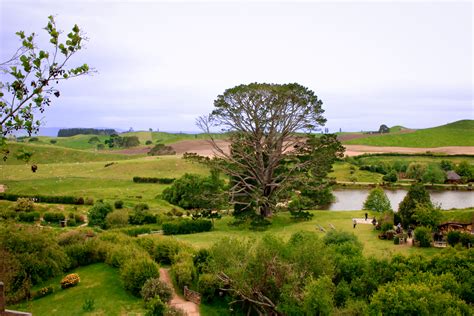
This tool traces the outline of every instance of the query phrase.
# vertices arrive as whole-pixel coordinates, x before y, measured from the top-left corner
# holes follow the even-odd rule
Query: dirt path
[[[172,288],[173,292],[173,296],[170,305],[174,307],[182,310],[189,316],[200,316],[199,306],[192,302],[186,300],[177,295],[174,289],[169,272],[169,269],[165,268],[160,268],[160,280],[168,284]]]
[[[384,146],[386,147],[359,145],[344,145],[346,149],[345,155],[352,156],[361,155],[365,153],[424,153],[428,151],[432,152],[450,154],[467,154],[474,155],[474,146],[454,146],[446,147],[424,148],[398,147],[392,147]],[[212,157],[214,154],[212,147],[208,141],[204,140],[186,140],[171,144],[177,155],[180,155],[186,152],[192,152],[204,156]],[[229,142],[225,140],[217,140],[216,142],[224,151],[229,152]]]
[[[2,184],[0,184],[0,193],[4,193],[6,190],[6,186]]]

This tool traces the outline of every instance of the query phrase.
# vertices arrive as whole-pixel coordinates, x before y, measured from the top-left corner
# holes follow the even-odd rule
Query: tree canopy
[[[215,108],[209,115],[198,118],[198,125],[211,139],[211,143],[220,161],[219,167],[231,177],[231,202],[245,209],[253,209],[262,216],[269,216],[282,192],[291,188],[291,184],[301,179],[301,175],[305,173],[312,179],[313,172],[317,173],[321,166],[330,166],[335,158],[342,155],[343,149],[335,137],[325,137],[317,141],[308,134],[316,130],[327,121],[323,116],[322,101],[309,89],[298,84],[277,84],[253,83],[246,85],[240,85],[227,90],[214,101]],[[231,144],[230,152],[218,146],[210,133],[217,128],[229,133]],[[325,153],[320,155],[315,153]]]

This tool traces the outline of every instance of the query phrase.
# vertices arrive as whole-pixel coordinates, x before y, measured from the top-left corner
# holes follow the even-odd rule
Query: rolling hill
[[[474,120],[462,120],[440,126],[431,128],[417,130],[413,132],[407,133],[387,134],[353,139],[344,141],[344,144],[379,146],[413,147],[427,147],[425,148],[452,146],[474,146]]]

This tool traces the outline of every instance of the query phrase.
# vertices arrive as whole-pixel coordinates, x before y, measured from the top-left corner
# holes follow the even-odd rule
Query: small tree
[[[436,165],[432,164],[427,167],[422,176],[421,179],[423,183],[432,183],[430,184],[439,183],[444,183],[446,179],[446,176],[445,172],[441,169],[439,165]]]
[[[369,210],[379,212],[391,212],[392,210],[391,206],[390,201],[385,193],[382,188],[378,187],[377,187],[370,191],[370,192],[368,196],[363,205],[363,209],[365,210]]]
[[[442,170],[447,171],[454,170],[454,165],[451,161],[447,160],[443,160],[440,162],[440,166]]]
[[[106,226],[106,221],[105,221],[107,214],[113,211],[113,209],[111,205],[110,204],[99,201],[90,209],[88,217],[89,219],[89,226],[100,226],[101,228],[105,228]]]
[[[417,204],[417,205],[412,216],[412,220],[418,225],[424,226],[428,227],[432,229],[436,227],[441,222],[442,216],[441,209],[428,204]]]
[[[402,221],[402,226],[406,227],[410,224],[415,224],[416,222],[412,217],[417,207],[423,205],[427,207],[433,207],[429,194],[426,190],[422,184],[413,184],[410,188],[407,194],[399,205],[398,213]]]
[[[382,134],[383,133],[388,133],[390,132],[390,128],[387,125],[383,124],[379,127],[379,131],[378,132]]]
[[[419,180],[421,180],[422,177],[426,169],[426,164],[422,163],[413,162],[409,164],[406,174],[408,178]]]
[[[397,174],[395,170],[392,170],[391,172],[383,176],[382,179],[384,181],[392,183],[396,182],[398,179]]]
[[[465,181],[466,182],[470,181],[474,179],[474,167],[470,165],[468,161],[463,161],[459,163],[460,164],[456,167],[456,171]]]

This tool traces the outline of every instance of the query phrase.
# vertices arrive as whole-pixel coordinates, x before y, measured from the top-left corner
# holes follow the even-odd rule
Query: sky
[[[62,95],[41,116],[44,127],[106,127],[123,129],[173,131],[198,131],[195,119],[212,111],[214,99],[228,88],[252,82],[281,83],[298,83],[314,91],[322,101],[330,132],[341,131],[377,130],[381,124],[420,128],[432,127],[463,119],[474,119],[473,96],[473,5],[471,1],[400,1],[327,1],[192,1],[42,0],[0,0],[0,61],[5,60],[20,46],[15,31],[37,32],[40,45],[47,46],[47,33],[42,30],[51,14],[55,16],[58,27],[66,31],[77,23],[89,39],[85,49],[75,56],[70,65],[86,63],[98,71],[93,75],[67,81],[58,85]]]

